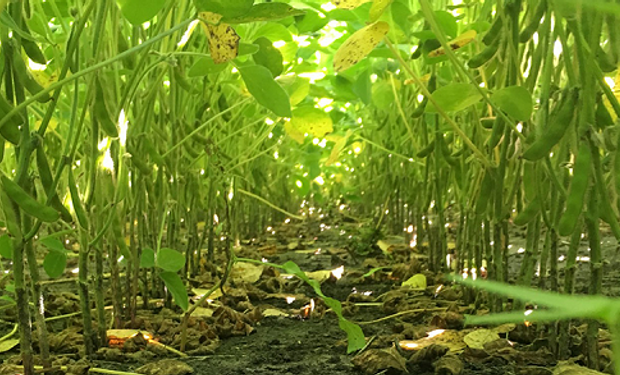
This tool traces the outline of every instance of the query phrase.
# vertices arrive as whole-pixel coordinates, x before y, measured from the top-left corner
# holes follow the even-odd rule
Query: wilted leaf
[[[334,70],[339,73],[349,68],[356,64],[368,55],[385,36],[389,30],[389,24],[383,21],[379,21],[369,25],[359,30],[349,37],[339,48],[334,57]]]

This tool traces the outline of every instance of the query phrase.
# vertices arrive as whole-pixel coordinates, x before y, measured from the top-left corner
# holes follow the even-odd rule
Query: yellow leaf
[[[221,15],[209,12],[203,12],[199,15],[210,23],[202,23],[202,26],[208,38],[209,50],[213,61],[217,64],[225,63],[237,57],[240,38],[234,29],[229,24],[216,24],[221,20],[222,16]]]
[[[372,0],[332,0],[332,2],[337,8],[342,9],[354,9]]]
[[[389,31],[389,26],[386,22],[380,21],[369,25],[359,30],[352,35],[343,43],[334,56],[334,70],[339,73],[349,68],[356,64],[368,55]]]
[[[413,288],[420,289],[425,289],[427,286],[427,282],[426,277],[422,274],[417,274],[402,283],[402,286],[409,286]]]
[[[448,44],[452,50],[456,50],[463,47],[468,44],[472,42],[475,38],[478,33],[474,30],[469,30],[453,39],[452,41],[448,42]],[[441,47],[432,51],[427,55],[430,57],[436,57],[444,55],[445,51],[443,47]]]
[[[323,110],[312,107],[301,107],[293,111],[290,123],[297,131],[303,134],[308,133],[318,138],[322,138],[327,134],[333,132],[333,123],[330,115],[323,111]]]
[[[288,135],[290,137],[294,140],[300,144],[303,144],[305,138],[305,134],[294,127],[292,123],[290,122],[286,122],[284,126],[285,131]]]
[[[346,145],[348,139],[350,135],[350,131],[348,131],[346,135],[338,140],[334,146],[333,147],[331,153],[329,157],[325,163],[326,166],[329,166],[337,162],[341,152],[343,151]]]
[[[373,3],[370,10],[369,14],[369,18],[370,22],[373,22],[378,20],[387,8],[391,4],[393,0],[373,0]]]

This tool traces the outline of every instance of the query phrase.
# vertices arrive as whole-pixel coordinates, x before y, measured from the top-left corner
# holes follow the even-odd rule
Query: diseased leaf
[[[226,17],[221,21],[230,24],[237,24],[254,22],[265,21],[273,21],[292,16],[304,15],[305,11],[297,9],[287,4],[281,3],[261,3],[253,6],[248,12],[243,15],[235,17]]]
[[[302,133],[308,133],[318,138],[322,138],[327,134],[333,132],[333,123],[329,114],[318,108],[306,106],[294,110],[291,120],[292,125],[299,131]]]
[[[475,30],[469,30],[448,42],[449,47],[453,50],[456,50],[461,48],[475,40],[477,33]],[[443,47],[438,48],[432,51],[427,55],[430,57],[438,57],[444,55],[445,51]]]
[[[334,56],[334,69],[337,73],[343,71],[353,66],[366,57],[381,41],[389,31],[389,23],[380,21],[369,25],[359,30],[352,35],[343,43]]]
[[[222,19],[221,15],[209,12],[205,12],[200,14],[202,18],[206,19],[209,23],[202,23],[203,28],[208,38],[209,51],[213,60],[216,64],[224,63],[234,59],[238,56],[240,38],[234,29],[229,25],[224,23],[216,24]]]

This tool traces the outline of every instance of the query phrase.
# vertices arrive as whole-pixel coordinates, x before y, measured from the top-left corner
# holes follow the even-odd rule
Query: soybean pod
[[[94,115],[105,134],[110,137],[115,138],[119,137],[118,129],[115,122],[111,118],[110,112],[108,108],[106,99],[102,84],[98,76],[95,80],[96,91],[95,100],[93,106]]]
[[[13,51],[13,56],[12,63],[13,71],[19,83],[23,85],[29,93],[33,95],[37,95],[45,89],[40,85],[30,73],[27,68],[21,54],[16,51]],[[37,100],[42,103],[48,102],[50,99],[51,101],[51,96],[47,93]]]
[[[589,146],[586,142],[582,142],[579,148],[573,170],[573,177],[570,186],[566,202],[566,208],[560,220],[558,227],[558,233],[562,236],[567,236],[573,233],[583,208],[586,192],[589,185],[591,170],[591,166],[592,158]]]
[[[474,69],[478,68],[489,61],[496,53],[498,51],[501,38],[497,37],[491,44],[487,46],[481,51],[470,59],[467,64],[469,68]]]
[[[541,201],[537,195],[533,200],[529,202],[523,210],[515,217],[513,221],[515,225],[519,226],[523,226],[531,222],[539,213],[541,209]]]
[[[73,206],[78,222],[83,229],[88,230],[89,226],[88,218],[82,204],[81,199],[78,192],[77,187],[76,181],[71,166],[68,169],[68,180],[70,193]]]
[[[559,109],[551,117],[547,127],[533,143],[523,152],[523,158],[530,161],[536,161],[548,155],[553,147],[562,139],[573,119],[579,93],[577,89],[572,89],[563,99],[559,105]]]
[[[36,162],[40,180],[46,194],[51,194],[50,203],[53,208],[60,212],[61,216],[64,221],[69,223],[72,221],[72,217],[70,213],[62,203],[59,198],[55,190],[51,190],[54,184],[53,179],[47,158],[40,144],[36,151]]]
[[[15,182],[4,175],[1,176],[2,188],[9,198],[19,206],[25,213],[42,221],[50,223],[57,221],[59,218],[59,213],[51,207],[45,205],[38,201],[24,190]]]
[[[540,1],[535,11],[533,16],[530,21],[524,29],[520,32],[519,39],[520,43],[526,43],[532,38],[533,34],[537,31],[543,17],[547,9],[547,0],[540,0]]]

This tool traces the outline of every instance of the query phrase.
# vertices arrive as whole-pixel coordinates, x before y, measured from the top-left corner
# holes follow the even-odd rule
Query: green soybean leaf
[[[144,248],[142,251],[140,258],[140,268],[151,268],[155,267],[155,253],[153,249],[149,248]]]
[[[456,112],[464,109],[479,102],[482,97],[477,88],[471,84],[463,83],[454,83],[442,87],[433,92],[432,97],[441,109],[447,112]],[[427,112],[434,113],[438,111],[430,101],[426,109]]]
[[[228,64],[215,64],[212,58],[204,57],[195,61],[188,71],[188,77],[192,78],[205,76],[209,74],[223,72],[226,68]]]
[[[8,235],[9,234],[5,234],[1,236],[0,237],[0,256],[1,256],[6,259],[13,259],[13,247],[11,239]]]
[[[245,83],[248,90],[256,100],[260,104],[270,110],[279,117],[291,117],[291,109],[290,100],[285,90],[274,80],[271,72],[266,67],[256,65],[239,68],[239,71]]]
[[[40,240],[41,244],[44,245],[47,249],[51,251],[66,252],[66,250],[63,244],[59,239],[52,237],[47,237]]]
[[[230,18],[239,17],[249,12],[253,5],[254,0],[194,0],[194,3],[199,12],[211,12],[219,14],[226,18]]]
[[[179,275],[173,272],[164,272],[159,274],[160,277],[164,282],[168,290],[172,295],[176,304],[184,311],[187,311],[189,303],[187,291],[184,284]]]
[[[222,22],[230,24],[236,24],[253,22],[264,21],[273,21],[292,16],[296,16],[303,15],[305,12],[301,10],[294,8],[287,4],[281,3],[260,3],[262,4],[257,4],[251,7],[248,12],[240,16],[234,17],[225,17]]]
[[[260,48],[258,52],[253,55],[253,59],[256,64],[263,66],[269,70],[272,73],[273,77],[277,77],[282,73],[283,69],[283,58],[281,53],[278,49],[274,47],[272,42],[268,39],[264,37],[260,37],[253,43]]]
[[[60,251],[50,250],[44,259],[43,263],[43,267],[47,274],[51,278],[57,278],[63,274],[65,270],[67,261],[67,256],[65,251]]]
[[[151,19],[162,9],[166,2],[165,0],[151,0],[147,1],[139,0],[121,0],[120,2],[122,13],[132,24],[141,24]]]
[[[173,272],[177,272],[183,268],[185,264],[185,256],[180,252],[173,249],[167,248],[161,248],[157,253],[156,259],[156,263],[158,267],[166,271]]]
[[[519,121],[525,121],[529,120],[533,110],[532,96],[526,88],[519,86],[509,86],[511,87],[506,87],[495,92],[491,97],[491,101],[510,116]]]

